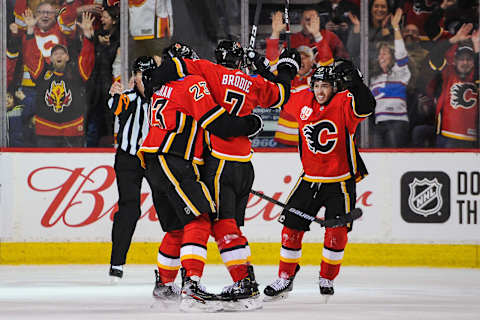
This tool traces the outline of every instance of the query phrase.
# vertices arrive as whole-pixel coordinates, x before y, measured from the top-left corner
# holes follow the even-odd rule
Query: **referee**
[[[117,81],[111,86],[110,93],[111,97],[108,101],[108,107],[114,114],[118,116],[120,125],[117,137],[118,146],[115,157],[114,167],[119,197],[118,202],[118,210],[114,215],[112,231],[112,246],[109,275],[114,283],[123,277],[123,266],[126,262],[126,258],[136,226],[141,214],[140,207],[140,198],[142,181],[145,173],[136,154],[141,143],[147,135],[149,130],[148,117],[148,110],[150,97],[145,97],[145,91],[142,81],[142,73],[154,69],[157,65],[152,57],[142,56],[134,60],[133,69],[134,88],[124,91],[122,85]]]

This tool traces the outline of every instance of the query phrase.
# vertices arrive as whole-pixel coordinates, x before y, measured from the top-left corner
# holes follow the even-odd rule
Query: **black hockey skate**
[[[300,266],[297,264],[294,275],[287,279],[279,278],[265,288],[264,291],[265,296],[264,301],[271,301],[279,299],[288,297],[288,292],[292,291],[293,287],[293,282],[296,275],[300,269]]]
[[[218,296],[214,294],[207,292],[205,287],[200,284],[200,279],[197,277],[186,277],[184,271],[182,271],[182,282],[181,297],[180,310],[186,312],[214,312],[222,310],[222,306]]]
[[[248,273],[247,277],[236,282],[231,285],[224,288],[219,296],[219,298],[223,301],[223,306],[224,310],[229,311],[234,311],[251,310],[260,309],[262,306],[260,299],[257,299],[260,297],[260,293],[258,289],[258,284],[255,279],[254,271],[253,270],[253,266],[249,265],[248,268]]]
[[[319,279],[319,286],[320,292],[324,299],[324,302],[327,303],[330,297],[334,295],[334,291],[333,280],[326,279],[320,276]]]
[[[155,274],[155,285],[152,294],[154,298],[172,302],[179,301],[181,297],[181,289],[174,283],[164,284],[161,280],[158,270],[154,270]]]
[[[123,276],[123,269],[115,268],[113,268],[113,265],[111,265],[109,271],[109,275],[112,283],[115,283],[119,281]],[[121,268],[123,266],[116,266]]]

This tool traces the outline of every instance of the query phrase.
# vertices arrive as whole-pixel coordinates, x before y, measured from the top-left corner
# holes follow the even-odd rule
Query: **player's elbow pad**
[[[283,71],[279,71],[278,75],[272,80],[271,81],[282,85],[284,89],[284,100],[283,104],[284,104],[289,100],[291,88],[291,82],[292,80],[291,75],[289,72],[282,70]]]
[[[169,58],[163,60],[161,65],[154,69],[151,73],[151,83],[152,87],[158,88],[170,81],[174,81],[186,76],[187,71],[186,70],[185,62],[181,59],[177,58],[173,59],[167,59]]]
[[[353,95],[355,99],[355,104],[356,112],[360,114],[367,114],[371,113],[375,110],[376,104],[376,100],[369,88],[362,82],[357,83],[359,84],[354,85],[348,89]]]
[[[252,138],[256,135],[261,131],[263,127],[263,123],[261,119],[258,115],[252,114],[248,115],[244,117],[239,117],[233,116],[225,112],[219,117],[214,121],[208,125],[205,129],[214,134],[222,138],[225,138],[241,136],[246,136]]]

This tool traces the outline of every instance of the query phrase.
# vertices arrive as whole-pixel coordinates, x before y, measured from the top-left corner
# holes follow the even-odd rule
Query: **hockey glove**
[[[363,81],[363,76],[359,69],[350,61],[342,58],[337,58],[334,63],[334,71],[342,89],[347,89],[356,83]]]
[[[277,69],[279,72],[283,70],[287,70],[290,74],[292,80],[298,72],[301,64],[301,57],[298,51],[297,50],[292,48],[293,49],[284,49],[280,55],[277,66]]]
[[[257,115],[252,113],[253,114],[248,115],[243,118],[248,119],[248,132],[247,134],[249,139],[253,139],[254,138],[262,131],[263,127],[263,122],[261,117]]]
[[[252,49],[248,49],[246,53],[246,57],[247,65],[252,66],[253,66],[254,70],[256,73],[261,75],[265,72],[271,72],[270,68],[270,64],[268,60],[262,55]]]

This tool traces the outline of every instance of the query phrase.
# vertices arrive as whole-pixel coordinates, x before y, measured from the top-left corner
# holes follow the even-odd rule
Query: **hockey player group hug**
[[[262,297],[255,276],[248,241],[240,228],[244,226],[245,211],[254,178],[251,139],[261,131],[263,126],[261,118],[251,112],[255,107],[280,108],[293,116],[299,124],[299,148],[303,171],[287,201],[287,208],[294,208],[315,217],[321,207],[326,207],[325,219],[334,219],[346,216],[355,208],[356,183],[366,175],[366,169],[355,145],[355,132],[359,123],[371,114],[375,107],[375,100],[358,70],[350,61],[339,59],[329,65],[318,67],[312,75],[309,88],[291,93],[291,82],[299,70],[301,56],[296,49],[283,49],[277,64],[277,71],[273,74],[265,57],[252,50],[246,50],[236,41],[222,40],[215,49],[216,63],[198,58],[194,50],[186,44],[176,42],[164,50],[160,61],[150,57],[138,57],[133,65],[134,87],[126,90],[117,82],[110,90],[109,108],[119,117],[120,127],[115,165],[119,195],[119,210],[114,216],[110,277],[122,278],[125,259],[140,211],[139,206],[141,180],[144,176],[149,183],[160,224],[165,234],[159,247],[153,297],[179,303],[181,311],[235,311],[260,309],[263,302],[286,297],[292,289],[295,276],[299,270],[303,235],[312,222],[285,209],[278,220],[283,224],[278,278],[264,288]],[[338,275],[352,222],[339,226],[326,228],[319,278],[319,293],[327,298],[334,294],[333,280]],[[233,281],[219,293],[211,293],[200,283],[207,256],[207,242],[210,236],[214,238],[223,261]],[[182,281],[180,288],[174,283],[180,269]],[[245,73],[245,65],[251,70]]]

